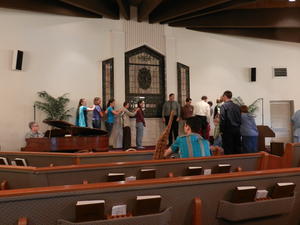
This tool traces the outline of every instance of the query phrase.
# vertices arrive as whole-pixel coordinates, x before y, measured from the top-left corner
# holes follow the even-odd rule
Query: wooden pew
[[[188,175],[187,170],[188,166],[200,166],[203,168],[202,175],[205,169],[213,170],[219,164],[230,164],[232,172],[248,171],[268,169],[269,157],[274,157],[265,152],[244,154],[234,155],[229,155],[183,159],[153,160],[149,161],[125,162],[98,164],[89,164],[62,166],[46,167],[39,168],[33,167],[0,166],[0,177],[8,181],[11,189],[19,188],[34,187],[51,186],[77,184],[81,184],[84,180],[89,183],[106,182],[108,173],[125,173],[125,177],[135,176],[138,179],[140,179],[140,169],[156,169],[156,178],[184,176]],[[278,162],[280,165],[280,156]],[[272,166],[276,163],[275,161]]]
[[[51,163],[55,166],[70,165],[102,163],[115,162],[127,162],[131,161],[152,160],[154,150],[146,150],[142,151],[127,152],[121,151],[108,152],[84,153],[56,153],[34,152],[0,152],[0,157],[6,157],[10,162],[16,158],[23,158],[27,160],[28,165],[36,167],[48,167]]]
[[[295,195],[287,198],[276,199],[254,202],[249,203],[250,207],[247,219],[234,224],[253,225],[298,225],[300,220],[300,199],[298,194],[300,190],[300,168],[289,168],[285,169],[242,172],[223,174],[216,174],[208,176],[198,176],[167,178],[148,180],[139,180],[128,182],[101,183],[73,185],[13,190],[0,191],[0,214],[3,224],[12,224],[18,217],[25,216],[34,224],[52,225],[57,223],[57,220],[74,221],[75,215],[75,205],[77,201],[101,199],[106,200],[106,206],[108,215],[112,206],[118,204],[127,204],[130,213],[134,207],[134,200],[137,195],[147,195],[158,194],[162,196],[162,209],[167,209],[172,208],[171,221],[171,225],[226,225],[233,224],[232,222],[223,220],[219,213],[221,201],[230,201],[232,190],[237,186],[246,186],[253,185],[260,189],[266,189],[270,190],[274,186],[276,182],[293,182],[296,184]],[[264,205],[268,205],[268,211],[276,208],[276,215],[269,215],[269,212],[264,211]],[[131,223],[125,218],[124,224],[139,225],[135,223]],[[111,225],[110,220],[100,224]],[[147,221],[147,216],[141,218]],[[241,207],[244,211],[244,206],[242,203]],[[196,198],[200,198],[201,202]]]
[[[299,167],[300,165],[300,143],[287,143],[285,146],[285,163],[286,165],[290,165],[290,167]]]

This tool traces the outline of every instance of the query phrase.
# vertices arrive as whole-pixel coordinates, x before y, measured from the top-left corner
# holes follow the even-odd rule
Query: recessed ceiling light
[[[289,0],[289,2],[295,2],[297,0]]]

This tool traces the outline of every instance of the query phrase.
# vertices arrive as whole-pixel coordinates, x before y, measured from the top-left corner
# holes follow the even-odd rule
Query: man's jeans
[[[136,125],[136,144],[137,148],[143,147],[142,146],[142,142],[143,136],[144,126],[142,122],[137,122]]]

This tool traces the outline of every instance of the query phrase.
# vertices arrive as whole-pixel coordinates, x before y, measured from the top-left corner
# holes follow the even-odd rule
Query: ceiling
[[[122,17],[128,20],[130,19],[130,6],[136,6],[138,9],[138,21],[148,21],[151,23],[157,23],[168,24],[175,27],[181,27],[197,31],[253,37],[295,42],[300,42],[300,0],[293,2],[286,0],[0,0],[0,7],[42,12],[64,15],[94,18],[100,18],[119,19]]]

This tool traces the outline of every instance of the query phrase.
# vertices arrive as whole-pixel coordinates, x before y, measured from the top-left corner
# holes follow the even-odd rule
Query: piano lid
[[[55,120],[44,120],[43,122],[50,126],[59,128],[65,130],[65,134],[72,134],[72,136],[98,136],[107,135],[108,133],[109,132],[99,129],[84,127],[79,127],[74,125],[70,123],[65,121]],[[58,130],[52,130],[48,135],[47,137],[59,137],[63,136],[63,133]]]
[[[98,136],[107,135],[108,133],[109,132],[99,129],[85,127],[81,127],[75,126],[71,128],[72,130],[72,135],[75,136],[96,136],[100,135]]]
[[[48,125],[59,128],[63,129],[67,129],[71,127],[72,127],[76,126],[66,121],[56,120],[44,120],[43,122]]]

